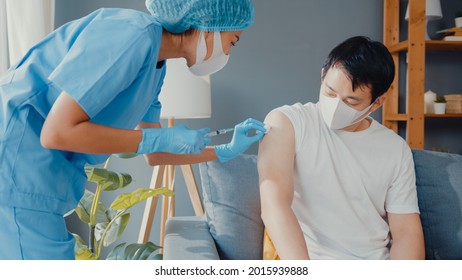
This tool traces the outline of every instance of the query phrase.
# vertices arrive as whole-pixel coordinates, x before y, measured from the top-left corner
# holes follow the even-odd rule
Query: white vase
[[[425,103],[424,112],[426,114],[433,114],[434,112],[434,106],[433,106],[435,99],[436,101],[437,94],[429,90],[424,95],[424,105]]]
[[[434,103],[434,113],[437,114],[445,114],[446,104],[447,103]]]
[[[459,17],[455,18],[455,26],[458,27],[462,27],[462,17]]]

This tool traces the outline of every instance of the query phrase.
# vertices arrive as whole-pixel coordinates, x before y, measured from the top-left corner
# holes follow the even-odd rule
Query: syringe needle
[[[230,128],[226,129],[221,129],[209,132],[208,134],[207,132],[207,136],[211,137],[219,135],[228,133],[229,132],[234,131],[234,128]]]

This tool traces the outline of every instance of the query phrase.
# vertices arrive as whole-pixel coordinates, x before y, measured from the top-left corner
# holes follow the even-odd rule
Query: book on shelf
[[[442,39],[445,41],[462,41],[462,36],[446,36]]]
[[[453,28],[437,31],[436,33],[443,34],[446,36],[441,40],[448,41],[462,41],[462,28],[460,27],[453,27]]]
[[[455,27],[451,28],[437,31],[436,33],[439,34],[449,35],[451,32],[452,34],[450,35],[460,36],[462,36],[462,27]]]

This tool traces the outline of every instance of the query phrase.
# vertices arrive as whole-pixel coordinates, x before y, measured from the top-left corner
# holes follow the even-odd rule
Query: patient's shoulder
[[[306,119],[307,117],[310,118],[313,116],[317,115],[317,111],[316,104],[314,104],[310,102],[305,104],[300,103],[296,103],[291,105],[285,105],[277,108],[272,111],[278,111],[283,113],[292,120],[292,119],[299,118]]]
[[[272,111],[282,112],[291,122],[295,127],[302,126],[306,126],[310,122],[314,121],[315,123],[318,118],[318,112],[316,104],[310,102],[304,104],[300,103],[296,103],[292,105],[285,105],[277,108]]]

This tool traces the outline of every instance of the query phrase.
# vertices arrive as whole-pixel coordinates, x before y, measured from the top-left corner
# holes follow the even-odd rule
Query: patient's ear
[[[377,98],[374,102],[370,110],[372,112],[376,111],[378,109],[384,104],[386,97],[386,93],[382,95]]]

